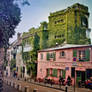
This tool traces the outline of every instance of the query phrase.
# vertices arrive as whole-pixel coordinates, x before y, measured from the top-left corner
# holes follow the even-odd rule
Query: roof
[[[69,44],[65,44],[65,45],[52,48],[45,49],[41,50],[39,50],[39,52],[50,51],[63,49],[64,49],[77,48],[78,48],[82,47],[80,48],[87,47],[92,47],[92,45],[81,45]]]

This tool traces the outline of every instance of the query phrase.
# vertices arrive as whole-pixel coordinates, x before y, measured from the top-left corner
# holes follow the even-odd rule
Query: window
[[[50,74],[50,69],[47,69],[47,76],[51,75]]]
[[[60,34],[62,35],[55,35],[55,39],[57,39],[65,36],[63,35],[65,34]]]
[[[43,54],[41,54],[41,59],[43,59]]]
[[[63,51],[61,52],[60,53],[60,57],[65,57],[65,52]]]
[[[79,61],[84,61],[86,59],[85,56],[85,50],[80,50],[79,53]]]
[[[84,50],[79,50],[79,54],[78,52],[79,56],[79,61],[90,61],[90,50],[88,49]]]
[[[55,62],[56,58],[56,53],[54,52],[52,53],[47,53],[47,60],[50,60],[52,58]]]
[[[64,22],[64,21],[65,20],[61,19],[54,22],[56,24]]]
[[[88,27],[88,21],[86,17],[81,17],[81,25],[84,27]]]
[[[87,69],[86,72],[87,78],[88,80],[91,76],[92,78],[92,69]]]
[[[71,69],[71,76],[74,77],[75,77],[75,68],[73,66]]]

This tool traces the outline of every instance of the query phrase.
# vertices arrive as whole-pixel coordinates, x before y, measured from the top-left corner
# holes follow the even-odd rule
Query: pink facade
[[[74,74],[76,78],[76,81],[83,80],[92,76],[92,46],[88,45],[65,45],[67,46],[53,48],[42,50],[38,52],[38,59],[37,74],[37,78],[39,78],[44,79],[45,77],[55,80],[56,82],[60,79],[59,78],[60,75],[64,77],[65,79],[66,80],[68,76],[70,76],[72,80],[73,83],[74,79]],[[47,54],[48,52],[50,56],[49,55],[49,59],[47,59]],[[74,51],[76,51],[76,55],[74,57]],[[76,68],[74,69],[75,71],[74,73],[73,68]],[[86,78],[83,77],[85,74]],[[50,55],[52,54],[50,53],[56,53],[54,54]],[[48,73],[49,70],[49,75]],[[89,77],[88,75],[89,72]]]

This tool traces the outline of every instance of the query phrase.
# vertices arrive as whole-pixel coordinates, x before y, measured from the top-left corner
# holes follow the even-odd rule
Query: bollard
[[[17,90],[17,84],[15,82],[15,87]]]
[[[29,86],[27,86],[26,85],[25,90],[24,92],[29,92]]]
[[[7,80],[7,84],[8,86],[8,82]]]
[[[13,83],[13,87],[15,87],[15,83]]]
[[[38,89],[34,89],[33,92],[38,92]]]
[[[13,82],[11,82],[11,87],[13,87]]]
[[[9,85],[10,87],[11,83],[9,80]]]
[[[17,84],[16,89],[19,90],[19,85],[18,86]]]
[[[19,89],[17,90],[22,91],[21,85],[19,83]]]
[[[66,84],[65,88],[65,92],[68,92],[68,88]]]
[[[9,85],[9,81],[7,81],[7,85]]]

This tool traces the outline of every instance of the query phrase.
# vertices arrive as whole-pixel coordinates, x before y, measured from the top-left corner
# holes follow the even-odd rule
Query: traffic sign
[[[73,61],[76,61],[76,57],[75,58],[74,56]]]

